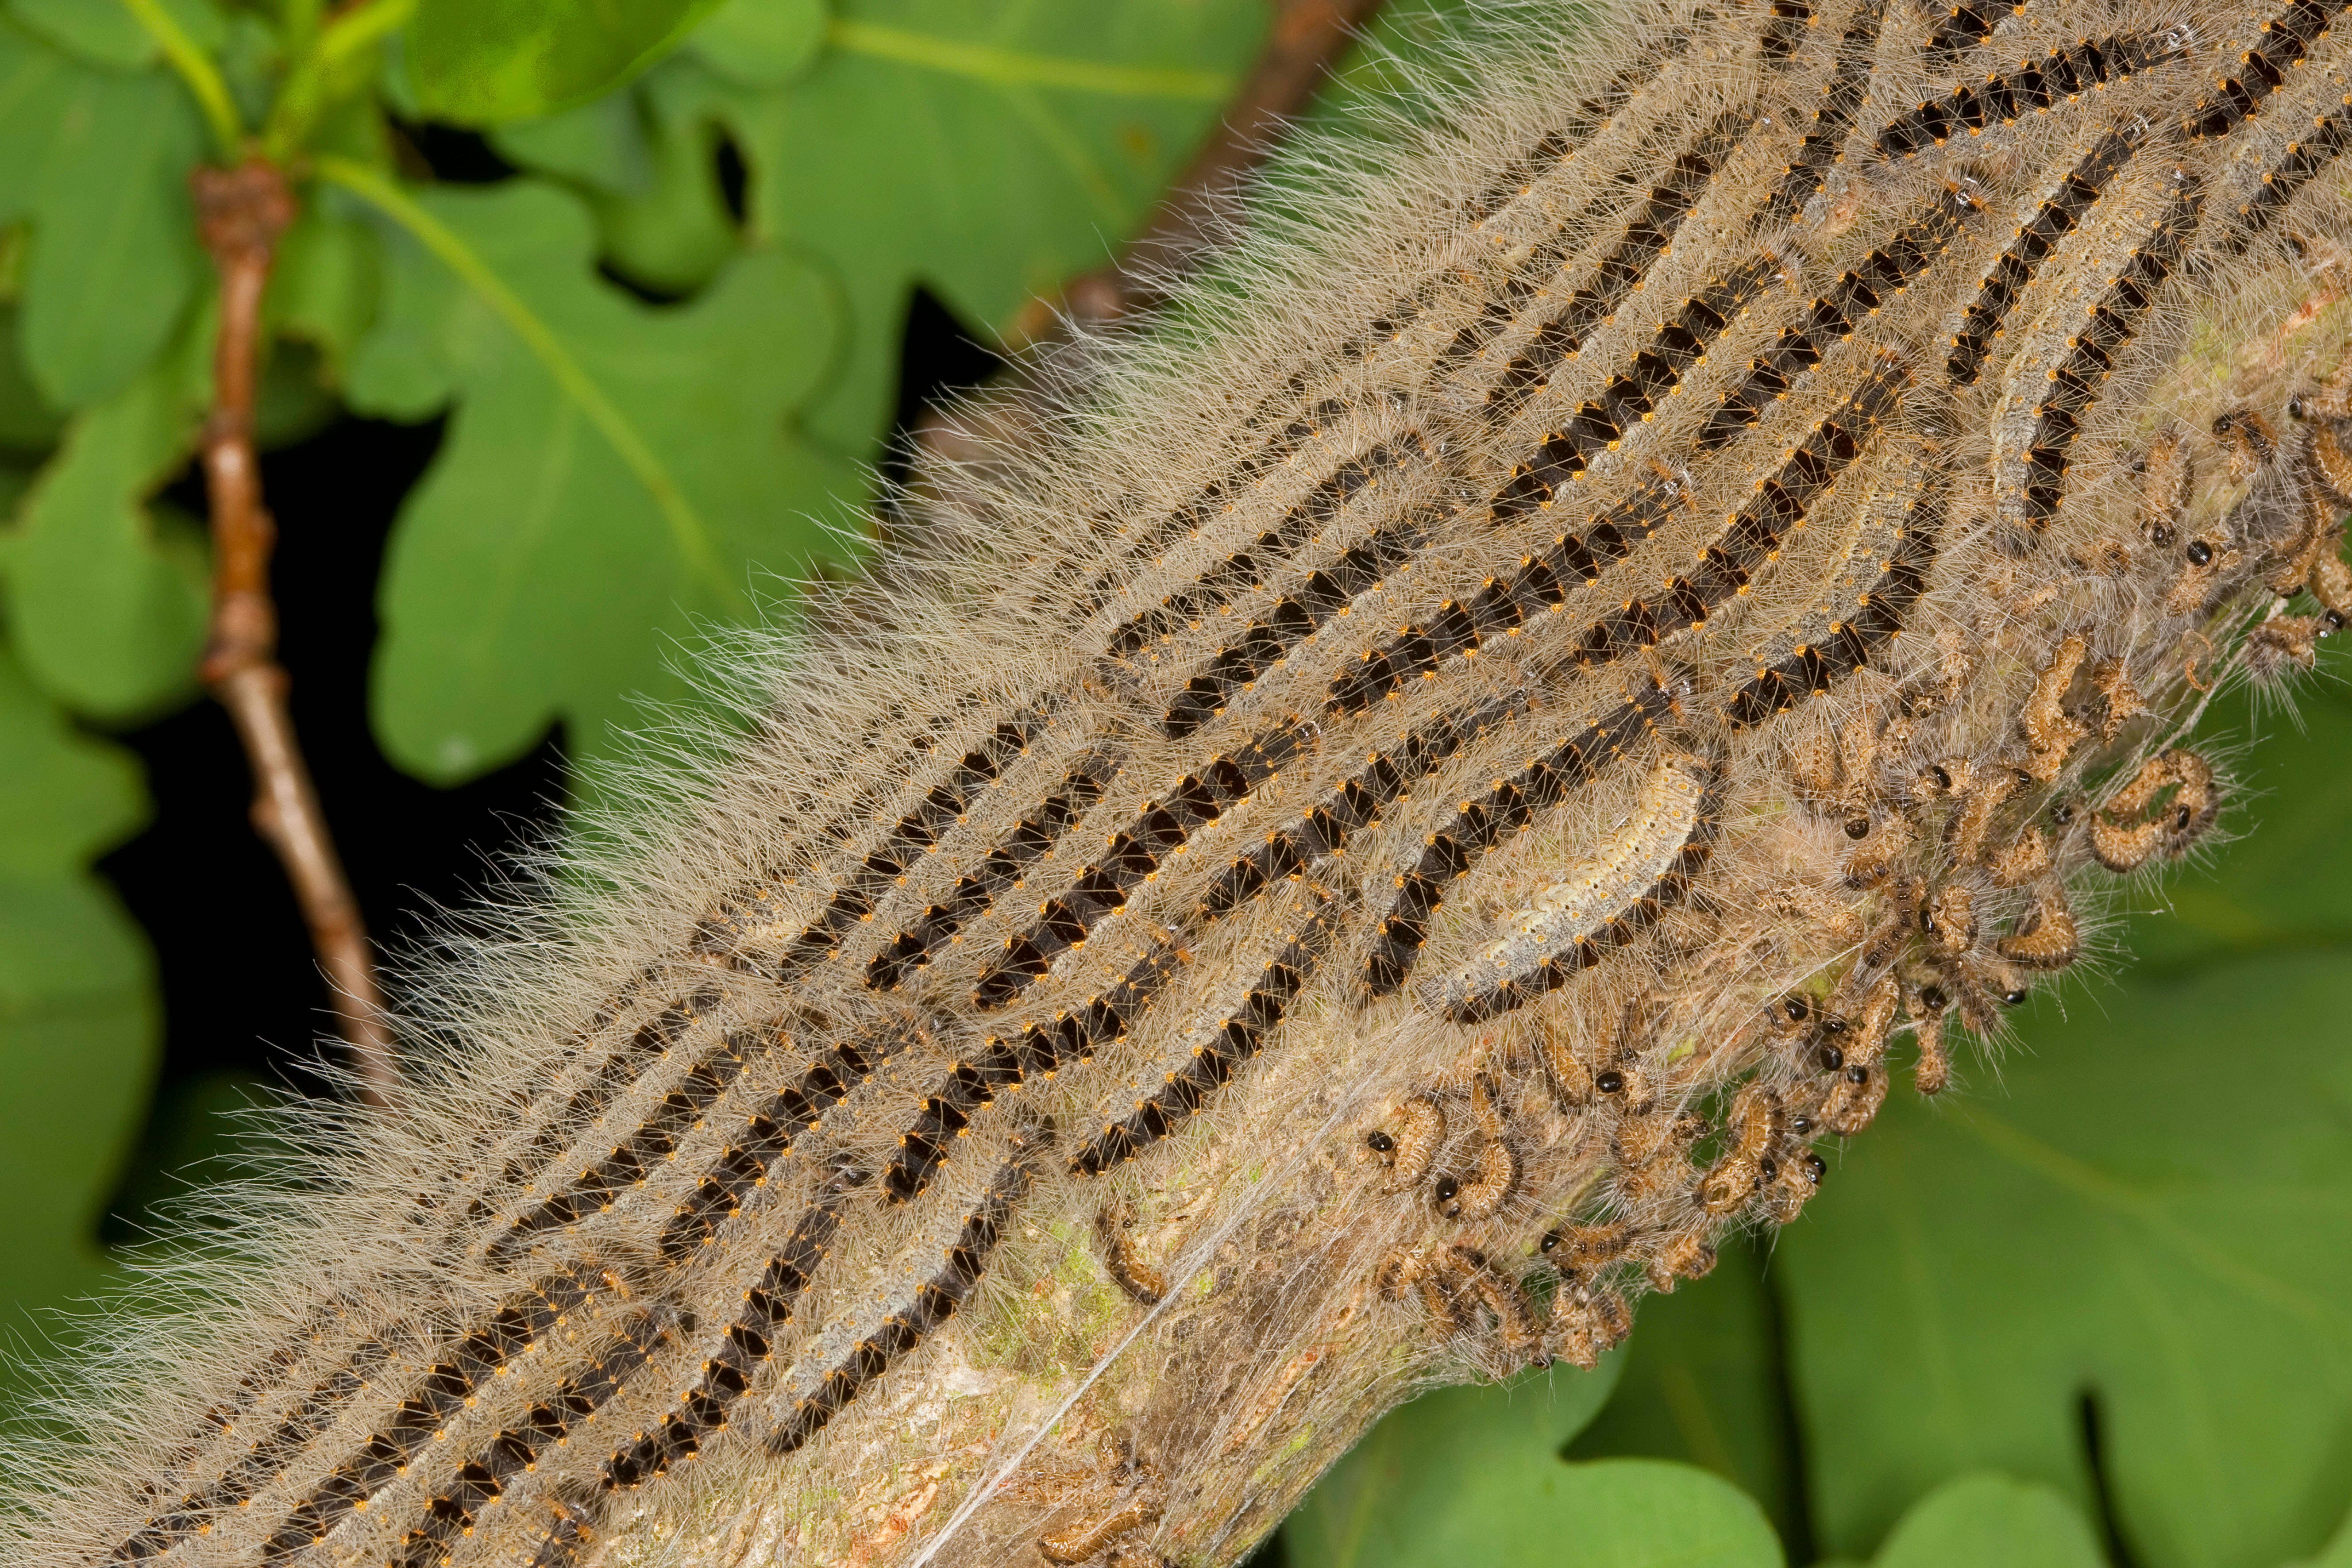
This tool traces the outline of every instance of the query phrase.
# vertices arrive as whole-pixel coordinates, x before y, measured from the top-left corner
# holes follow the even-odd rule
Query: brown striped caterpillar
[[[1862,1133],[1906,1066],[1927,1093],[1951,1077],[1950,1025],[1980,1037],[2095,936],[2098,890],[2196,847],[2225,797],[2191,731],[2217,682],[2291,675],[2349,613],[2345,150],[2352,45],[2338,0],[2046,0],[1922,8],[1906,0],[1620,0],[1599,23],[1529,0],[1473,23],[1389,120],[1304,146],[1225,256],[1150,325],[1094,342],[970,416],[986,459],[933,465],[906,498],[909,542],[792,639],[742,650],[748,725],[644,788],[468,957],[420,980],[406,1102],[381,1122],[305,1130],[324,1150],[296,1198],[254,1196],[235,1265],[190,1264],[180,1318],[113,1326],[76,1407],[87,1437],[10,1463],[26,1520],[10,1560],[36,1564],[978,1563],[1122,1552],[1230,1563],[1382,1408],[1425,1384],[1553,1356],[1587,1363],[1626,1332],[1631,1296],[1706,1272],[1726,1227],[1794,1221],[1822,1173],[1822,1140]],[[1091,1237],[1106,1212],[1150,1235],[1161,1288],[1107,1274]]]

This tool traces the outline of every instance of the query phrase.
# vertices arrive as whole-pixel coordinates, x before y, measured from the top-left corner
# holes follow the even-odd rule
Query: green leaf
[[[320,350],[331,377],[340,381],[348,360],[374,320],[383,286],[382,246],[371,223],[349,212],[349,201],[338,192],[320,192],[281,238],[264,303],[264,320],[274,334],[298,338]]]
[[[2310,787],[2308,781],[2337,781],[2352,774],[2352,703],[2339,684],[2346,667],[2340,658],[2328,660],[2336,680],[2312,683],[2297,693],[2298,722],[2265,722],[2263,741],[2236,762],[2235,801],[2227,823],[2245,836],[2171,879],[2159,896],[2135,900],[2141,910],[2169,911],[2134,921],[2124,944],[2151,968],[2168,970],[2234,953],[2288,945],[2352,944],[2352,878],[2315,875],[2315,867],[2347,865],[2340,848],[2352,819],[2339,787]],[[2254,729],[2255,699],[2242,690],[2216,701],[2206,723],[2210,732],[2243,734]]]
[[[119,0],[7,0],[7,16],[41,38],[91,63],[119,70],[136,70],[153,65],[163,58],[160,46]],[[228,22],[208,0],[161,0],[164,9],[200,48],[217,50],[228,35]]]
[[[746,255],[690,307],[645,308],[593,277],[589,218],[578,200],[551,187],[519,181],[487,191],[432,193],[418,199],[391,247],[384,311],[354,362],[349,395],[362,411],[415,420],[455,403],[444,447],[397,521],[380,602],[385,628],[374,676],[374,724],[388,755],[418,775],[442,782],[467,777],[519,754],[561,718],[575,752],[608,750],[632,693],[675,700],[687,694],[664,651],[690,635],[696,619],[744,620],[755,571],[800,575],[839,548],[809,517],[856,495],[855,470],[798,437],[793,413],[826,364],[836,332],[827,293],[809,267],[777,252]]]
[[[95,1240],[96,1226],[152,1088],[157,1060],[159,1013],[146,939],[110,891],[91,877],[0,883],[0,1102],[11,1108],[10,1137],[0,1141],[0,1178],[10,1196],[0,1225],[0,1298],[58,1304],[96,1286],[104,1262]]]
[[[2290,1568],[2352,1568],[2352,1515],[2347,1515],[2343,1523],[2330,1542],[2314,1557],[2290,1566]]]
[[[684,295],[705,287],[740,249],[743,240],[727,208],[719,176],[717,152],[722,130],[714,117],[694,111],[698,85],[685,79],[698,68],[682,61],[667,63],[640,84],[635,94],[643,105],[655,176],[648,189],[636,195],[591,195],[606,258],[626,279],[657,291]]]
[[[784,86],[807,69],[816,58],[824,40],[827,18],[825,0],[724,0],[689,39],[688,51],[731,82],[756,89]]]
[[[433,116],[478,127],[542,116],[585,100],[629,79],[676,45],[717,5],[713,0],[420,0],[409,36],[406,65],[422,109]]]
[[[1783,1534],[1791,1527],[1796,1480],[1786,1442],[1787,1411],[1777,1364],[1779,1348],[1762,1255],[1745,1240],[1725,1243],[1717,1265],[1707,1277],[1643,1300],[1623,1357],[1623,1373],[1609,1403],[1566,1449],[1570,1459],[1642,1457],[1685,1461],[1714,1472],[1760,1501]]]
[[[1999,1474],[1983,1473],[1951,1480],[1911,1509],[1898,1523],[1874,1562],[1874,1568],[2105,1568],[2105,1559],[2084,1517],[2062,1495],[2049,1487],[2021,1482]]]
[[[14,304],[0,305],[0,447],[26,453],[44,451],[54,445],[63,432],[65,416],[50,407],[41,397],[24,370],[20,351],[20,316]]]
[[[911,289],[922,284],[967,321],[1002,331],[1034,296],[1054,297],[1070,276],[1103,265],[1204,134],[1260,42],[1269,14],[1260,0],[1203,0],[1189,5],[1108,5],[1090,0],[974,5],[968,0],[845,0],[828,29],[828,47],[807,73],[776,91],[752,92],[704,74],[749,163],[751,223],[756,238],[790,241],[828,259],[847,301],[850,335],[842,371],[812,416],[813,428],[846,449],[866,450],[894,408],[899,341]]]
[[[624,279],[657,293],[683,297],[705,287],[740,248],[742,241],[720,188],[716,153],[722,132],[694,63],[679,58],[664,62],[631,90],[557,118],[499,132],[493,138],[501,152],[521,165],[582,186],[597,222],[602,257]]]
[[[254,1173],[257,1164],[294,1156],[299,1150],[280,1133],[249,1113],[279,1099],[283,1089],[257,1073],[220,1069],[166,1083],[156,1097],[143,1139],[131,1155],[104,1230],[118,1245],[139,1242],[184,1219],[171,1205],[194,1189]]]
[[[2352,1489],[2352,1456],[2341,1440],[2352,1414],[2352,1249],[2339,1245],[2352,1205],[2352,1061],[2341,1051],[2352,969],[2334,952],[2273,954],[2210,966],[2178,980],[2143,970],[2063,1022],[2049,1005],[2027,1021],[2004,1094],[1987,1081],[1933,1108],[1898,1096],[1779,1246],[1790,1285],[1795,1384],[1815,1466],[1813,1518],[1826,1545],[1849,1553],[1866,1549],[1910,1500],[1956,1471],[1990,1467],[2059,1487],[2082,1505],[2093,1496],[2077,1399],[2095,1398],[2110,1487],[2125,1538],[2149,1568],[2260,1568],[2318,1541]],[[2343,836],[2305,871],[2315,881],[2344,877],[2352,838]]]
[[[500,126],[488,137],[499,153],[515,165],[590,189],[622,195],[642,195],[653,186],[656,168],[635,93],[613,93],[551,117]]]
[[[9,1200],[0,1222],[0,1300],[14,1308],[5,1331],[26,1331],[22,1310],[50,1309],[92,1292],[106,1280],[95,1226],[151,1091],[158,1055],[159,1013],[151,957],[143,935],[87,868],[89,859],[138,829],[147,811],[137,763],[120,748],[82,736],[33,689],[11,651],[0,644],[0,1103],[10,1108],[9,1133],[0,1141],[0,1183]]]
[[[82,733],[29,681],[13,653],[0,647],[0,791],[5,791],[7,810],[0,814],[0,881],[16,883],[64,880],[143,826],[147,810],[140,767],[128,752]]]
[[[125,75],[79,67],[0,25],[0,143],[10,154],[0,165],[0,224],[29,216],[32,228],[21,302],[25,366],[45,400],[60,410],[79,410],[118,392],[164,347],[207,269],[196,239],[187,178],[205,142],[203,123],[182,85],[161,70]]]
[[[74,418],[56,456],[39,472],[20,507],[7,552],[6,610],[26,667],[44,689],[82,712],[116,721],[141,717],[191,692],[208,614],[209,590],[200,536],[193,522],[144,500],[174,470],[194,446],[204,400],[210,333],[194,332],[124,391]]]
[[[298,339],[269,343],[257,390],[253,433],[256,446],[264,453],[298,443],[322,430],[340,412],[330,366],[315,348]]]
[[[1590,1405],[1571,1393],[1560,1401],[1571,1419],[1548,1405],[1540,1376],[1497,1389],[1451,1390],[1426,1396],[1389,1417],[1330,1473],[1286,1523],[1282,1545],[1291,1568],[1409,1568],[1454,1563],[1543,1563],[1548,1568],[1777,1568],[1784,1561],[1769,1522],[1754,1501],[1731,1485],[1692,1467],[1642,1458],[1565,1463],[1555,1450]]]
[[[269,23],[249,11],[240,10],[229,19],[226,36],[215,51],[225,86],[243,124],[260,125],[267,118],[285,76],[287,62],[277,34]]]
[[[1447,1532],[1453,1500],[1475,1475],[1500,1467],[1548,1476],[1559,1448],[1600,1411],[1618,1381],[1622,1358],[1612,1353],[1591,1373],[1559,1365],[1496,1384],[1440,1389],[1390,1413],[1328,1471],[1285,1521],[1282,1543],[1292,1568],[1352,1568],[1356,1564],[1445,1561],[1433,1553]]]

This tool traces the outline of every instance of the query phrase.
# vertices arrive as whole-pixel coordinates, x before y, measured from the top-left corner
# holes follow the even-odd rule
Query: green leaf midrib
[[[681,557],[725,605],[737,605],[745,597],[724,571],[709,525],[651,444],[562,343],[561,338],[461,236],[380,172],[341,155],[321,154],[312,162],[317,176],[362,198],[392,219],[445,264],[494,311],[541,364],[561,393],[599,434],[655,503]]]
[[[825,37],[831,47],[851,53],[960,76],[1002,87],[1049,87],[1120,98],[1157,98],[1205,102],[1222,102],[1236,85],[1232,73],[1191,68],[1135,66],[1034,53],[838,17],[828,22]]]

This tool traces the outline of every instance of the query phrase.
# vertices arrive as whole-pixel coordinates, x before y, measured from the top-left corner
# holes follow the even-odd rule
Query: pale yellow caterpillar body
[[[974,458],[920,470],[869,581],[814,596],[801,627],[733,654],[744,731],[698,739],[578,833],[541,889],[415,984],[405,1099],[383,1117],[297,1129],[317,1160],[237,1211],[234,1255],[173,1266],[179,1314],[110,1323],[53,1447],[12,1457],[19,1563],[103,1565],[924,1563],[1236,1560],[1374,1416],[1420,1386],[1553,1357],[1587,1362],[1625,1332],[1629,1298],[1706,1269],[1726,1228],[1795,1220],[1823,1168],[1817,1142],[1862,1133],[1907,1062],[1928,1093],[1953,1075],[1948,1025],[1982,1036],[2096,938],[2100,890],[2193,848],[2227,789],[2192,731],[2217,684],[2291,675],[2352,609],[2341,543],[2352,39],[2338,1],[1617,0],[1601,11],[1527,0],[1466,23],[1388,110],[1293,149],[1212,265],[1151,321],[1079,344],[966,416]]]
[[[1562,878],[1545,887],[1532,903],[1506,918],[1503,935],[1423,997],[1455,1018],[1480,1018],[1539,978],[1546,966],[1577,954],[1597,937],[1612,936],[1615,923],[1644,899],[1655,901],[1679,890],[1703,864],[1712,829],[1710,791],[1715,770],[1694,758],[1669,755],[1654,766],[1627,824],[1590,859],[1572,864]]]

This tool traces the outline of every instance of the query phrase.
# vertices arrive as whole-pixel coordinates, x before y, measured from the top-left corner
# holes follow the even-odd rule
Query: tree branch
[[[235,722],[255,776],[253,824],[282,861],[334,994],[343,1036],[353,1050],[365,1100],[379,1107],[391,1101],[398,1075],[362,918],[333,846],[290,720],[287,674],[277,659],[277,618],[268,582],[276,524],[263,505],[252,430],[261,339],[261,307],[278,237],[296,215],[294,198],[276,165],[256,158],[232,169],[200,167],[191,175],[202,240],[220,273],[220,317],[215,363],[215,396],[202,446],[215,555],[215,596],[201,678]]]

